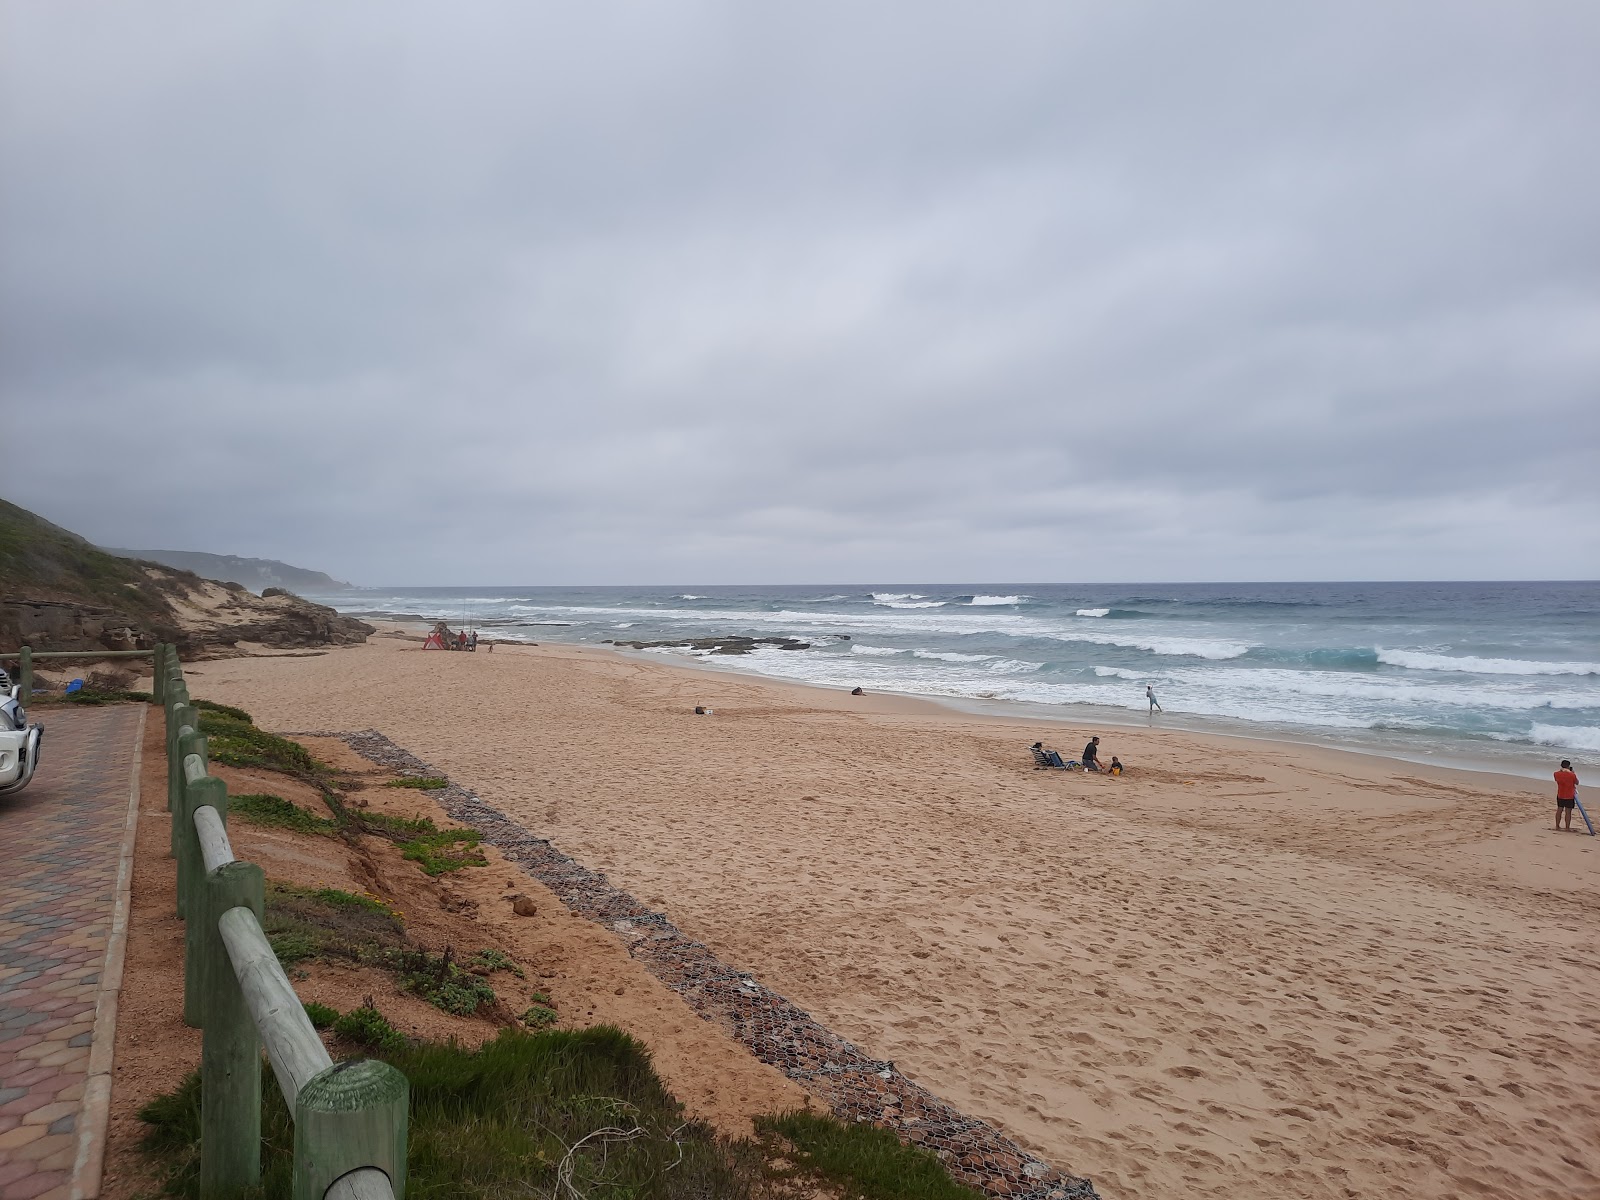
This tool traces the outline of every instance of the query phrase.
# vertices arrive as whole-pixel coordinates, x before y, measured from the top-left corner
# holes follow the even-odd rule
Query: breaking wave
[[[1530,660],[1465,656],[1451,656],[1417,651],[1389,650],[1380,647],[1376,649],[1377,662],[1417,670],[1462,672],[1482,674],[1525,675],[1600,675],[1600,663],[1584,662],[1549,662]]]
[[[972,606],[1018,605],[1024,601],[1026,597],[1015,595],[998,596],[994,595],[981,595],[974,595],[968,603]]]
[[[904,593],[872,593],[873,604],[896,609],[917,609],[943,607],[946,602],[941,600],[929,600],[920,594]]]
[[[1081,608],[1076,610],[1075,616],[1090,618],[1102,618],[1108,616],[1111,610],[1108,608]]]

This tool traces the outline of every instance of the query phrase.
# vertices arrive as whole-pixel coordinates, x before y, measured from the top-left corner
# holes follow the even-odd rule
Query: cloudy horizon
[[[0,0],[0,377],[11,438],[0,495],[102,544],[275,558],[368,585],[1240,580],[1600,578],[1600,159],[1593,150],[1600,99],[1600,10],[1587,3],[1290,6],[823,5],[780,11],[717,3],[582,7],[154,3],[126,9]]]

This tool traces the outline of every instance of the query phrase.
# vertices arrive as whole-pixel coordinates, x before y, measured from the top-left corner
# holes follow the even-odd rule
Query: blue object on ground
[[[72,694],[82,690],[84,683],[82,679],[78,678],[69,682],[65,689],[66,694]]]

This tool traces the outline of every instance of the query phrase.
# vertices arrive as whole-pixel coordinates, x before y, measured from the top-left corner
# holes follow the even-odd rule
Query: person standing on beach
[[[1572,770],[1570,760],[1562,760],[1559,768],[1554,774],[1557,792],[1557,805],[1555,829],[1559,831],[1571,831],[1571,822],[1576,805],[1578,777]]]
[[[1149,710],[1152,714],[1157,711],[1164,711],[1155,696],[1152,685],[1147,684],[1146,694],[1149,705]]]

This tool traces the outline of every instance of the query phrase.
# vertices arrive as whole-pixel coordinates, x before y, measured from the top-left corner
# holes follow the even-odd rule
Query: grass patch
[[[286,738],[258,729],[251,722],[210,709],[200,712],[200,732],[207,736],[210,761],[238,768],[255,768],[275,771],[322,785],[331,770],[312,756],[305,748]]]
[[[198,710],[215,714],[232,720],[254,725],[253,717],[243,709],[203,699],[191,699],[190,704]]]
[[[402,858],[417,862],[426,874],[434,876],[474,866],[487,866],[487,858],[476,848],[482,839],[482,834],[475,830],[438,830],[401,844]]]
[[[337,1009],[311,1000],[302,1005],[313,1027],[319,1030],[330,1029],[340,1018],[340,1014]]]
[[[369,1003],[337,1018],[332,1025],[334,1033],[345,1040],[368,1051],[378,1053],[399,1051],[407,1045],[405,1037],[395,1029],[379,1011]]]
[[[872,1200],[981,1200],[981,1194],[952,1180],[944,1165],[930,1152],[901,1144],[892,1133],[876,1126],[846,1123],[802,1109],[772,1117],[758,1117],[754,1122],[759,1135],[784,1139],[784,1151],[805,1171]]]
[[[364,963],[377,963],[388,954],[409,949],[400,915],[379,900],[331,888],[307,889],[272,881],[266,887],[263,930],[283,966],[315,958],[331,958]]]
[[[420,834],[437,832],[437,828],[432,820],[426,817],[408,818],[364,810],[346,810],[347,816],[365,832],[372,832],[399,841],[409,840]]]
[[[286,829],[298,833],[328,835],[336,833],[339,828],[338,822],[329,818],[320,818],[279,796],[268,794],[243,794],[229,797],[228,809],[230,817],[238,816],[254,824]]]
[[[98,706],[121,703],[150,703],[155,699],[151,693],[140,691],[116,690],[104,690],[84,688],[76,692],[59,694],[35,692],[32,697],[23,697],[24,705],[31,708],[42,704],[48,706],[60,704],[87,706]]]
[[[435,790],[447,787],[450,782],[444,777],[404,777],[384,782],[384,786],[392,788],[407,788],[429,790]]]
[[[706,1125],[684,1122],[681,1107],[655,1075],[644,1047],[616,1029],[601,1027],[578,1032],[551,1030],[539,1034],[509,1030],[474,1052],[449,1043],[404,1044],[378,1053],[406,1074],[412,1085],[407,1196],[456,1200],[503,1200],[512,1197],[558,1195],[557,1171],[565,1160],[575,1192],[599,1200],[751,1200],[760,1194],[761,1166],[755,1146],[718,1139]],[[176,1092],[152,1101],[139,1112],[148,1129],[144,1144],[151,1157],[169,1172],[164,1190],[170,1195],[199,1198],[199,1078],[192,1074]],[[263,1177],[260,1200],[290,1199],[293,1127],[270,1071],[263,1072]],[[625,1139],[607,1130],[633,1134]]]

